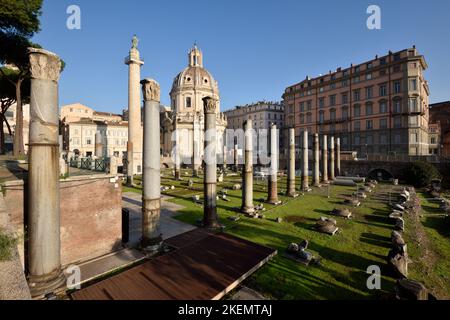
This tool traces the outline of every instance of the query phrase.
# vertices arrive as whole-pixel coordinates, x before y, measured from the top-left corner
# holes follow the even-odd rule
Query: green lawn
[[[10,236],[5,234],[0,230],[0,261],[10,260],[11,256],[11,250],[16,244],[16,239]]]
[[[343,197],[352,193],[356,188],[350,187],[331,186],[329,199],[327,188],[314,188],[313,192],[295,199],[288,198],[280,195],[283,204],[277,207],[266,204],[265,219],[252,219],[241,215],[239,222],[232,222],[226,218],[239,214],[234,210],[241,206],[241,191],[228,190],[228,197],[231,201],[218,200],[218,214],[228,233],[277,249],[279,253],[276,257],[247,280],[247,285],[272,298],[279,299],[374,299],[386,297],[394,291],[395,280],[387,269],[386,258],[391,246],[390,237],[394,224],[388,217],[390,212],[388,204],[390,185],[379,185],[375,194],[363,201],[363,206],[352,210],[355,216],[351,221],[337,218],[340,231],[336,236],[321,234],[312,229],[317,219],[328,214],[334,208],[344,207],[342,203]],[[202,205],[192,203],[192,196],[197,195],[203,197],[202,179],[194,179],[194,187],[188,190],[187,181],[192,178],[184,174],[189,170],[183,170],[183,181],[173,181],[170,171],[165,170],[161,185],[168,186],[175,185],[175,189],[163,193],[173,197],[172,201],[185,207],[176,218],[182,221],[193,224],[203,215]],[[282,253],[290,242],[299,242],[304,239],[309,239],[309,250],[323,259],[321,265],[305,267],[282,257]],[[366,286],[368,275],[365,270],[372,265],[378,265],[382,272],[381,290],[369,290]],[[255,182],[254,191],[255,205],[265,200],[267,193],[267,182]],[[231,188],[233,184],[242,182],[240,176],[226,177],[226,182],[218,183],[218,192],[225,187]],[[436,266],[438,272],[449,275],[450,268],[448,264]],[[448,257],[449,245],[442,242],[442,257]],[[280,179],[278,187],[279,192],[286,190],[286,179]],[[282,217],[283,221],[280,225],[273,220],[278,217]],[[141,191],[134,188],[124,188],[124,191]],[[412,257],[421,252],[411,252]]]

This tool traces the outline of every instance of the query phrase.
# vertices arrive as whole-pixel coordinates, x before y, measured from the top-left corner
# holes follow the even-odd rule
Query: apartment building
[[[273,102],[261,101],[254,103],[241,106],[237,106],[233,109],[224,112],[228,120],[227,129],[243,129],[243,124],[246,119],[253,119],[253,128],[257,130],[260,129],[269,129],[271,123],[275,123],[279,129],[284,126],[284,106],[279,102]]]
[[[294,127],[298,138],[302,131],[332,135],[341,138],[341,147],[343,151],[355,151],[359,154],[394,154],[429,155],[429,132],[428,128],[429,112],[429,87],[424,75],[427,65],[424,57],[414,47],[397,52],[390,52],[384,56],[376,56],[375,59],[358,64],[353,64],[348,68],[339,68],[335,71],[315,78],[308,77],[299,83],[287,88],[283,96],[285,108],[285,130]]]
[[[438,126],[440,131],[439,134],[439,149],[438,154],[445,157],[450,157],[450,101],[444,101],[446,102],[441,102],[430,105],[430,126]]]

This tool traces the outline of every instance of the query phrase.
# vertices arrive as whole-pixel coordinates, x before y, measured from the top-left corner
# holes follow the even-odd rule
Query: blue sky
[[[204,65],[219,82],[222,110],[259,100],[280,100],[285,88],[304,79],[306,75],[316,76],[341,67],[371,59],[377,54],[381,55],[416,45],[420,53],[424,54],[429,66],[426,75],[431,87],[431,103],[450,99],[450,23],[450,0],[421,1],[413,0],[360,1],[356,0],[327,1],[241,0],[150,1],[138,0],[118,1],[96,0],[45,0],[41,20],[41,32],[32,39],[62,57],[67,65],[60,79],[60,105],[80,102],[100,111],[120,112],[127,104],[127,66],[122,62],[130,49],[132,36],[135,32],[140,40],[139,49],[146,62],[141,71],[142,78],[152,77],[161,84],[161,101],[169,105],[169,93],[173,79],[187,64],[187,52],[196,40],[204,55]],[[382,14],[382,30],[367,30],[367,7],[372,4],[380,5]],[[67,7],[74,4],[81,8],[81,30],[66,29]]]

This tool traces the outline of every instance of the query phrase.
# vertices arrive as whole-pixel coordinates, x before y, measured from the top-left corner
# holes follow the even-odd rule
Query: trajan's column
[[[138,42],[136,35],[134,35],[132,41],[132,47],[130,50],[129,55],[125,59],[125,64],[129,66],[129,86],[128,90],[129,94],[128,99],[128,132],[127,155],[128,164],[127,167],[127,182],[130,186],[133,182],[133,175],[142,173],[142,151],[143,131],[141,123],[140,83],[140,68],[144,63],[140,58],[139,50],[137,50]]]

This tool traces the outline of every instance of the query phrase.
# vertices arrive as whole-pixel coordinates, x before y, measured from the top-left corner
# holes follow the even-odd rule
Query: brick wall
[[[104,175],[73,177],[60,181],[61,225],[61,252],[62,266],[88,260],[111,252],[121,248],[121,224],[122,192],[121,184],[115,176]],[[23,208],[27,206],[24,202],[23,181],[11,181],[2,185],[10,222],[16,230],[19,235],[23,235],[24,217]],[[20,253],[23,260],[23,249]]]

